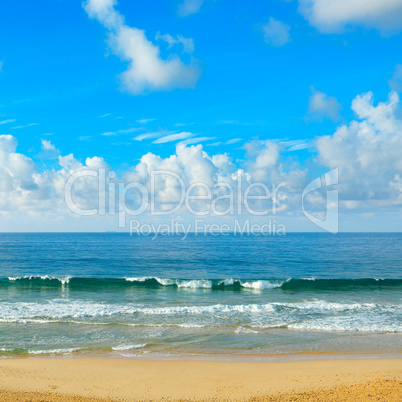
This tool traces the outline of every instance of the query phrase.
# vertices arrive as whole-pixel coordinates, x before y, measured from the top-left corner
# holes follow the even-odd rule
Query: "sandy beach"
[[[402,359],[331,360],[264,363],[185,361],[157,361],[126,359],[80,358],[71,359],[28,358],[18,358],[0,360],[0,401],[70,401],[123,400],[242,400],[265,401],[306,400],[351,400],[373,400],[396,401],[402,399]]]

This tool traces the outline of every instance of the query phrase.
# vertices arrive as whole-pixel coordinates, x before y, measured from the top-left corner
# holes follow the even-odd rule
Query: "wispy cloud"
[[[177,35],[176,39],[172,36],[168,34],[162,35],[158,32],[156,35],[155,39],[157,40],[161,40],[165,41],[168,45],[168,49],[175,45],[182,45],[183,47],[183,51],[187,53],[191,53],[194,52],[194,42],[192,38],[186,38],[181,35]]]
[[[114,135],[127,133],[131,133],[142,130],[141,128],[137,127],[131,127],[131,128],[116,130],[118,131],[110,131],[102,133],[100,134],[103,136],[112,136]]]
[[[196,144],[198,143],[205,142],[209,141],[214,140],[217,138],[215,137],[208,137],[204,136],[206,137],[198,137],[190,138],[186,140],[180,142],[186,145]]]
[[[190,125],[194,125],[194,123],[192,122],[190,123],[178,123],[174,124],[174,127],[181,127]]]
[[[309,143],[308,141],[304,139],[299,139],[301,140],[278,140],[277,142],[284,145],[286,148],[286,150],[292,152],[292,151],[296,151],[306,149],[309,147]]]
[[[146,124],[155,120],[155,118],[144,118],[146,119],[142,119],[136,120],[137,123],[142,124]]]
[[[264,34],[264,38],[265,42],[274,46],[279,47],[284,45],[290,41],[289,30],[290,32],[290,27],[286,24],[280,21],[270,17],[269,22],[262,27]]]
[[[142,128],[140,127],[130,127],[132,128],[122,129],[117,131],[117,133],[130,133],[142,130]]]
[[[9,119],[1,121],[0,120],[0,125],[11,123],[16,121],[16,119]]]
[[[93,137],[89,136],[79,136],[78,139],[80,141],[87,141],[91,139]]]
[[[35,126],[38,124],[36,123],[30,123],[26,125],[23,125],[11,127],[11,129],[21,129],[33,126]]]
[[[178,9],[178,14],[183,17],[189,16],[189,15],[197,13],[200,9],[202,5],[204,2],[204,0],[183,0],[183,2],[179,4]]]
[[[236,120],[220,120],[216,123],[219,124],[238,124],[240,123]]]
[[[388,82],[390,86],[394,91],[398,92],[402,92],[402,64],[398,64],[395,68],[394,74],[393,74],[392,78]]]
[[[154,144],[160,144],[164,143],[177,141],[182,140],[184,140],[193,136],[193,134],[189,132],[182,132],[180,133],[176,133],[167,135],[157,139],[158,140],[153,141]]]
[[[341,106],[335,97],[329,96],[326,93],[315,90],[314,87],[311,87],[312,93],[309,100],[309,107],[308,112],[313,118],[317,118],[319,119],[325,117],[329,118],[334,121],[338,121],[340,118],[340,112]]]
[[[141,134],[133,138],[133,140],[138,141],[142,141],[146,139],[151,139],[159,137],[162,135],[164,135],[160,133],[162,132],[146,132],[148,133]]]
[[[104,114],[98,117],[100,118],[104,118],[112,115],[110,114],[112,113],[108,113]]]
[[[232,139],[231,139],[225,142],[225,145],[229,145],[239,142],[244,140],[241,138],[234,138]]]

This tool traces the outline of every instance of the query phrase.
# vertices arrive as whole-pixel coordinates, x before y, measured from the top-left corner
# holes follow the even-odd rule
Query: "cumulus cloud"
[[[353,100],[352,109],[356,115],[356,119],[339,127],[333,134],[317,137],[313,143],[302,140],[255,140],[244,145],[246,152],[244,159],[234,161],[228,153],[207,152],[201,144],[193,145],[185,142],[190,139],[189,133],[144,133],[165,142],[179,140],[175,152],[168,156],[160,156],[152,151],[140,157],[140,161],[111,180],[106,172],[106,185],[112,181],[127,184],[133,181],[142,184],[151,192],[151,177],[153,172],[164,170],[172,174],[158,174],[153,190],[158,210],[163,211],[170,210],[181,198],[181,186],[177,177],[184,182],[186,189],[196,183],[204,183],[209,186],[214,197],[229,194],[223,183],[229,184],[236,195],[238,189],[244,191],[250,184],[262,183],[267,186],[284,184],[274,202],[278,212],[294,219],[301,215],[301,194],[306,185],[320,173],[311,176],[311,171],[322,172],[339,167],[339,194],[343,210],[353,209],[359,212],[398,211],[402,209],[402,160],[399,153],[402,148],[402,123],[401,102],[396,92],[391,92],[387,101],[375,104],[372,93],[361,94]],[[27,156],[17,152],[17,139],[10,135],[0,135],[0,213],[3,217],[13,213],[20,219],[23,213],[40,217],[48,215],[74,217],[67,208],[64,199],[66,182],[72,174],[90,169],[97,172],[101,169],[110,170],[108,164],[100,157],[88,157],[83,163],[71,155],[59,155],[49,171]],[[97,178],[84,176],[73,185],[73,197],[75,204],[84,209],[97,208],[100,190]],[[320,210],[325,203],[325,191],[309,195],[306,206],[313,212]],[[305,164],[309,170],[293,159],[291,151],[307,147],[315,149]],[[207,211],[208,201],[196,200],[192,204],[195,211]],[[43,151],[58,152],[53,142],[42,140]],[[255,200],[253,209],[267,209],[263,201]],[[194,195],[205,195],[204,188],[194,188]],[[264,195],[261,187],[254,190],[253,195]],[[188,217],[188,211],[181,209],[177,214]],[[225,211],[226,205],[224,199],[219,206]],[[178,134],[187,139],[181,140],[177,137],[168,137]],[[130,202],[135,203],[135,196],[129,196]],[[142,219],[152,219],[146,213]]]
[[[322,92],[315,90],[312,86],[312,95],[310,96],[308,112],[312,117],[317,118],[321,118],[325,117],[329,118],[334,121],[339,120],[340,116],[339,111],[340,113],[341,106],[338,102],[335,97],[329,96]]]
[[[161,57],[159,47],[148,40],[143,30],[126,25],[123,16],[113,7],[118,3],[114,0],[88,0],[83,6],[89,17],[98,20],[109,31],[108,44],[112,52],[128,63],[128,69],[120,75],[122,88],[133,94],[139,94],[152,91],[167,90],[174,88],[193,88],[201,74],[196,60],[192,58],[188,64],[184,63],[177,54],[170,54],[167,60]],[[188,48],[190,39],[182,38]]]
[[[42,145],[42,149],[45,151],[55,151],[56,149],[56,147],[51,143],[52,142],[47,140],[43,140],[41,141]]]
[[[290,27],[286,24],[280,21],[270,17],[269,22],[262,27],[264,34],[264,38],[265,42],[274,46],[278,47],[282,46],[286,44],[290,41],[290,34],[289,36]]]
[[[69,215],[64,199],[65,184],[69,177],[76,171],[88,168],[95,169],[108,167],[101,157],[87,158],[84,164],[75,159],[73,155],[58,156],[59,169],[39,171],[37,164],[30,158],[16,151],[18,144],[16,138],[10,135],[0,135],[0,214],[6,217],[16,212],[19,220],[19,213],[24,212],[31,216],[45,216],[54,214],[57,220],[60,214]],[[78,206],[85,208],[96,206],[98,197],[98,181],[92,177],[84,177],[78,180],[74,189],[74,200]],[[57,151],[56,147],[48,141],[42,140],[42,148],[44,152],[53,152]]]
[[[318,150],[318,160],[321,165],[331,168],[339,167],[341,197],[345,202],[345,206],[352,208],[362,207],[402,205],[402,194],[400,190],[400,178],[402,174],[402,159],[399,154],[402,147],[402,132],[401,107],[399,97],[395,92],[391,92],[387,102],[381,102],[374,106],[373,94],[370,92],[365,94],[357,96],[352,103],[352,108],[358,118],[349,124],[339,127],[333,135],[319,137],[316,141],[316,146]]]
[[[178,9],[178,14],[183,17],[189,16],[189,15],[197,13],[200,9],[202,5],[204,2],[204,0],[183,0],[183,2],[179,4]]]
[[[355,0],[351,1],[347,0],[299,0],[299,10],[313,26],[322,32],[327,33],[342,32],[348,27],[359,26],[363,26],[371,28],[375,28],[383,32],[387,33],[399,31],[402,27],[402,0]]]

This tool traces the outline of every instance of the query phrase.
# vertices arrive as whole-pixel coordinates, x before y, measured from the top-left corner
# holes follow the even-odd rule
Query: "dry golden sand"
[[[5,359],[0,361],[0,401],[85,401],[118,400],[123,401],[180,400],[233,401],[237,400],[258,402],[270,401],[402,401],[402,359],[338,360],[268,363],[244,363],[181,361],[157,361],[114,359]]]

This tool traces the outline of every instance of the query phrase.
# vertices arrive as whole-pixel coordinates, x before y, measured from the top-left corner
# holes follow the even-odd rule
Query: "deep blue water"
[[[0,354],[7,355],[34,353],[87,353],[96,351],[120,353],[126,355],[194,353],[291,353],[315,351],[360,352],[402,352],[402,234],[288,234],[284,236],[236,236],[190,235],[184,240],[177,236],[159,236],[154,240],[149,236],[131,236],[127,234],[0,234]]]

